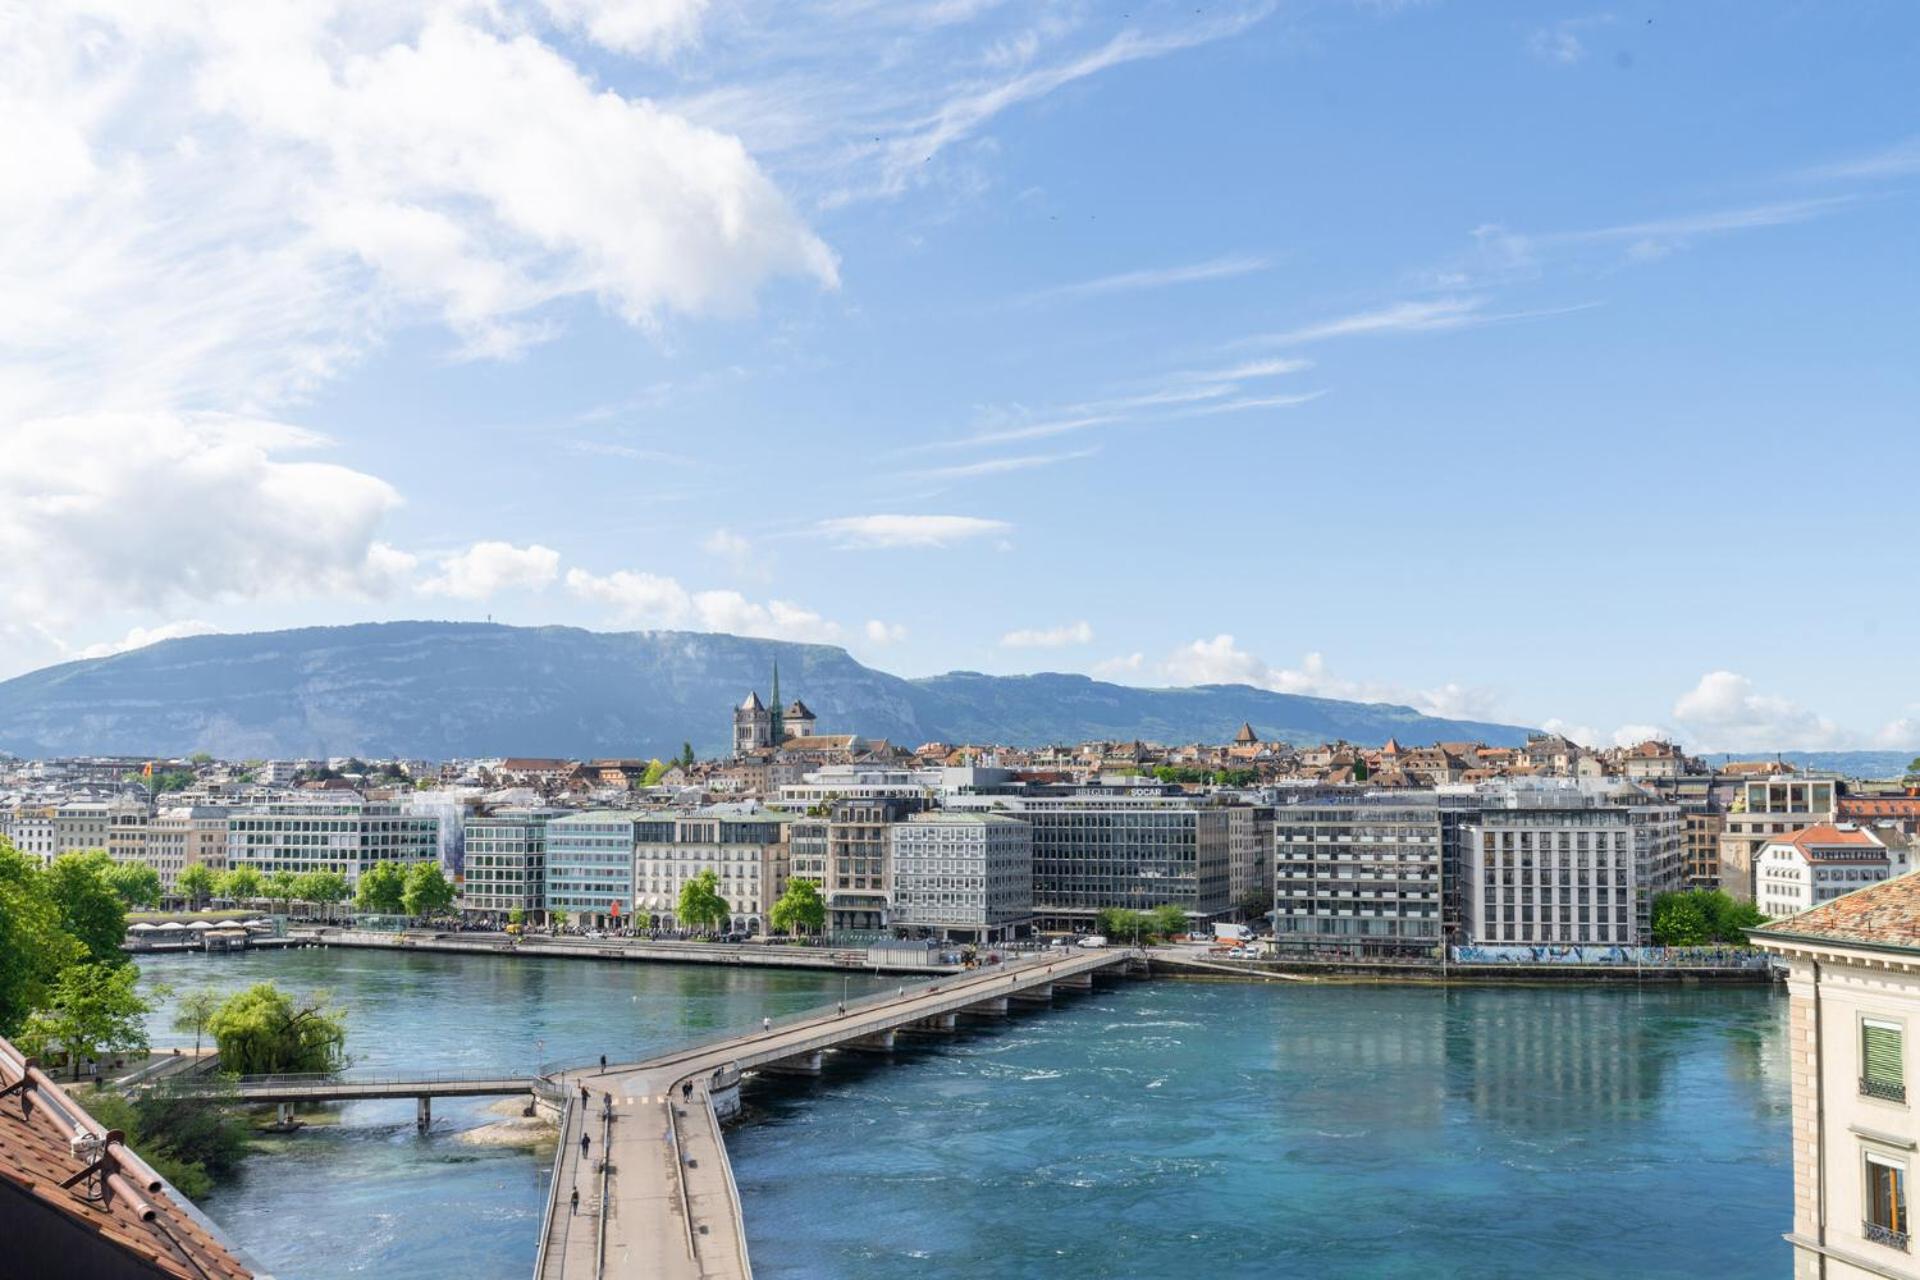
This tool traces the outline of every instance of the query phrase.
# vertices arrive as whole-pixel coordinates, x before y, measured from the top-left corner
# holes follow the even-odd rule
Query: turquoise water
[[[1156,982],[1122,984],[887,1058],[850,1058],[816,1082],[773,1081],[749,1091],[750,1121],[728,1135],[760,1280],[800,1277],[1129,1277],[1260,1267],[1280,1275],[1386,1277],[1741,1277],[1785,1274],[1791,1195],[1783,999],[1768,989],[1428,989]],[[206,1202],[209,1212],[282,1277],[523,1277],[531,1266],[545,1167],[525,1150],[465,1146],[453,1134],[489,1119],[482,1103],[438,1108],[431,1136],[413,1134],[411,1103],[343,1107],[341,1127],[284,1140]],[[633,1052],[838,996],[839,980],[812,975],[331,952],[151,963],[172,982],[207,973],[232,986],[267,975],[298,986],[324,978],[355,1013],[355,1045],[381,1037],[380,1066],[456,1069],[515,1065],[538,1034],[572,1059]]]

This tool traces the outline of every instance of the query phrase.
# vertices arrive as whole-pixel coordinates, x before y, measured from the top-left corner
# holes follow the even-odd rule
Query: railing
[[[532,1074],[522,1070],[461,1072],[418,1072],[385,1074],[289,1073],[218,1077],[183,1085],[186,1091],[217,1092],[231,1087],[239,1090],[314,1087],[334,1087],[431,1086],[527,1080],[531,1088]]]
[[[555,1224],[560,1176],[568,1151],[568,1132],[575,1102],[571,1091],[565,1091],[561,1099],[560,1140],[556,1152],[543,1219],[541,1237],[533,1273],[537,1280],[544,1277],[548,1251]]]
[[[1906,1099],[1906,1092],[1903,1082],[1887,1082],[1863,1076],[1859,1080],[1859,1091],[1861,1095],[1883,1100],[1904,1103]]]
[[[1862,1234],[1868,1241],[1907,1252],[1909,1245],[1909,1237],[1907,1232],[1898,1230],[1869,1221],[1864,1221],[1862,1225]]]

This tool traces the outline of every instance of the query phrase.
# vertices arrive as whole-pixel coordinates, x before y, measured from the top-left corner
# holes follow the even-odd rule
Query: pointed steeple
[[[773,663],[771,697],[770,701],[772,746],[777,749],[783,745],[786,737],[785,730],[783,704],[781,699],[777,658]]]

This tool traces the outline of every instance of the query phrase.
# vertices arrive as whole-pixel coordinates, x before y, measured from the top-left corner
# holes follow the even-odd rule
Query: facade
[[[1773,837],[1790,834],[1807,827],[1835,822],[1838,787],[1832,780],[1810,779],[1789,775],[1746,780],[1726,814],[1719,844],[1719,886],[1738,902],[1755,901],[1754,861],[1759,849]]]
[[[1431,956],[1447,937],[1447,845],[1458,841],[1458,809],[1442,810],[1441,797],[1432,792],[1376,792],[1282,806],[1275,813],[1276,910],[1274,936],[1276,948],[1356,956]]]
[[[773,714],[761,701],[757,692],[750,692],[733,713],[733,754],[737,757],[772,749],[774,745]]]
[[[175,891],[180,873],[190,866],[201,863],[217,874],[227,870],[229,809],[213,806],[195,806],[187,809],[165,810],[158,813],[148,822],[146,833],[146,860],[159,876],[163,890],[169,893]]]
[[[1032,920],[1032,827],[1024,820],[1004,814],[934,810],[914,814],[891,827],[892,894],[890,920],[894,927],[946,940],[982,943],[1008,941],[1027,932]]]
[[[1877,1280],[1919,1277],[1909,1215],[1920,1133],[1911,1102],[1920,1067],[1914,1041],[1920,1034],[1920,877],[1902,876],[1826,902],[1812,910],[1750,932],[1755,944],[1787,960],[1794,1186],[1792,1232],[1795,1280]]]
[[[324,869],[342,873],[353,886],[367,869],[380,862],[407,864],[438,860],[439,822],[436,817],[408,814],[395,802],[366,800],[352,792],[334,792],[317,799],[277,802],[231,811],[227,826],[227,861],[230,868],[251,867],[265,875],[282,870],[300,873]]]
[[[1651,902],[1657,894],[1678,889],[1684,883],[1681,810],[1631,786],[1609,791],[1589,785],[1578,787],[1513,787],[1484,797],[1481,814],[1463,831],[1463,926],[1468,939],[1479,945],[1645,945],[1651,941]]]
[[[1850,824],[1820,824],[1764,844],[1755,857],[1756,904],[1763,915],[1776,919],[1804,912],[1837,897],[1888,879],[1898,872],[1893,855],[1886,845],[1872,834]]]
[[[635,815],[629,812],[599,811],[573,814],[549,821],[546,828],[546,881],[544,903],[547,913],[566,912],[572,923],[590,927],[616,927],[629,923],[632,917]]]
[[[822,891],[827,906],[828,928],[835,934],[876,935],[890,925],[891,888],[890,827],[927,806],[927,801],[905,796],[840,800],[832,805],[828,824],[826,868]]]
[[[463,913],[503,918],[517,909],[529,920],[543,918],[546,908],[547,825],[552,820],[566,815],[565,809],[516,808],[468,818],[464,825],[464,866],[459,905]]]
[[[715,805],[694,812],[640,816],[634,824],[633,870],[635,927],[672,930],[680,927],[677,915],[680,887],[706,869],[715,871],[720,894],[730,907],[729,930],[758,935],[768,928],[768,913],[786,887],[790,868],[787,830],[796,821],[789,815],[748,805]]]
[[[1252,805],[1236,804],[1228,806],[1229,828],[1229,896],[1233,909],[1250,918],[1264,917],[1273,907],[1273,867],[1275,808],[1271,805]]]

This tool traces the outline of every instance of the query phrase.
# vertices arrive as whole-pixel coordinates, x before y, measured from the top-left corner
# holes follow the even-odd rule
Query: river
[[[1130,1277],[1249,1268],[1327,1277],[1746,1277],[1784,1274],[1791,1205],[1783,998],[1766,988],[1430,988],[1158,982],[1123,983],[886,1058],[854,1057],[815,1081],[776,1081],[748,1090],[748,1121],[728,1134],[758,1278]],[[332,950],[142,960],[143,981],[228,990],[270,977],[295,990],[325,985],[347,1009],[357,1070],[490,1071],[638,1056],[700,1035],[840,998],[841,977],[801,972]],[[416,1134],[411,1103],[353,1103],[335,1110],[339,1122],[265,1142],[237,1179],[205,1198],[204,1208],[280,1280],[480,1280],[529,1274],[545,1190],[547,1149],[473,1145],[460,1135],[499,1118],[479,1102],[437,1102],[432,1132]],[[154,1015],[156,1045],[179,1044],[164,1007]],[[852,978],[850,995],[887,984]]]

